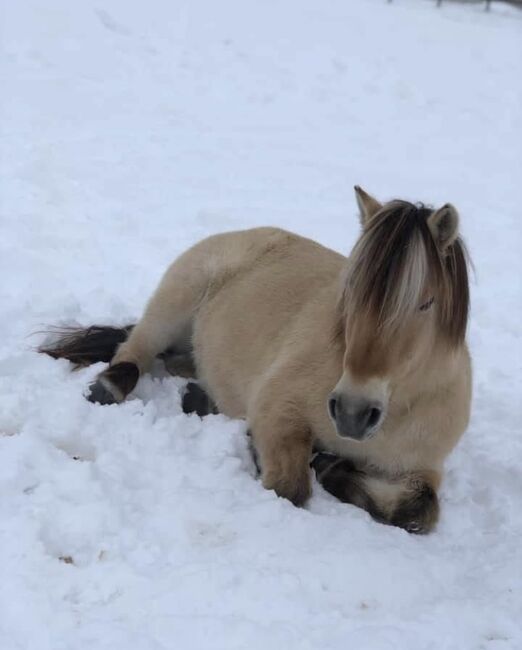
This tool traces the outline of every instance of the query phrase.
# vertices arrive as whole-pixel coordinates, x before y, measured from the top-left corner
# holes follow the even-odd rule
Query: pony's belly
[[[227,283],[201,307],[194,322],[193,347],[198,379],[206,388],[221,412],[232,417],[245,417],[261,386],[282,373],[286,374],[283,384],[290,394],[302,385],[305,393],[313,392],[314,396],[300,394],[299,398],[308,402],[317,398],[317,381],[321,384],[325,396],[339,378],[324,382],[322,375],[310,377],[311,381],[303,382],[302,374],[295,369],[300,365],[296,358],[305,357],[304,372],[309,373],[312,360],[327,357],[329,353],[331,323],[329,314],[334,311],[336,292],[335,277],[330,291],[331,277],[326,276],[328,291],[328,304],[317,308],[320,320],[310,307],[316,303],[317,291],[324,290],[325,276],[317,278],[312,267],[309,271],[310,277],[303,277],[303,272],[291,273],[286,267],[279,268],[267,264],[259,269],[253,269]],[[325,411],[326,399],[322,400]]]
[[[227,352],[226,354],[216,354],[216,349],[222,349],[215,337],[211,336],[202,337],[201,343],[194,345],[194,357],[198,381],[213,400],[219,412],[232,418],[246,418],[249,391],[245,383],[246,379],[239,376],[238,368]]]
[[[284,323],[275,306],[261,308],[258,302],[247,296],[238,296],[238,287],[224,287],[215,297],[201,308],[194,324],[193,345],[193,353],[199,382],[203,385],[216,404],[220,412],[230,417],[246,417],[249,402],[259,383],[259,379],[264,375],[277,356],[280,347],[278,342],[283,335]]]

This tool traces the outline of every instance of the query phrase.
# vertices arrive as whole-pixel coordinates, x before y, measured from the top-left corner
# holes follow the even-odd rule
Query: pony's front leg
[[[320,453],[311,461],[319,483],[329,492],[341,501],[355,505],[367,511],[377,521],[400,527],[412,533],[423,534],[430,532],[434,528],[439,516],[439,505],[436,490],[440,478],[436,472],[411,473],[398,477],[388,477],[381,473],[358,469],[352,461],[328,454]]]
[[[310,432],[299,417],[293,417],[290,411],[281,404],[277,409],[272,406],[266,410],[259,403],[257,409],[249,420],[253,444],[260,467],[263,486],[267,489],[273,489],[277,495],[289,499],[295,506],[302,506],[307,500],[311,493],[311,482],[309,462],[312,446],[312,437]]]

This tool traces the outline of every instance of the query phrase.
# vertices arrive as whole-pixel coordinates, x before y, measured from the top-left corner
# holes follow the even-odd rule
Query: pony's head
[[[361,216],[362,232],[349,258],[340,299],[340,307],[346,346],[343,365],[343,374],[329,398],[328,409],[340,436],[362,441],[374,435],[385,421],[390,399],[401,385],[422,382],[424,373],[438,356],[451,354],[464,343],[469,309],[469,293],[466,250],[458,234],[459,218],[454,206],[447,204],[436,210],[397,199],[383,205],[356,186],[356,194]]]

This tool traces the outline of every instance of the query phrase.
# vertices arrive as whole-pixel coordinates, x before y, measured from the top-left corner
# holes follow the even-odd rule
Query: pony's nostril
[[[328,401],[328,407],[329,413],[332,419],[335,420],[336,418],[336,413],[337,399],[334,397],[330,397]]]
[[[381,417],[382,411],[381,409],[372,406],[369,410],[367,418],[367,424],[368,428],[372,428],[377,425]]]

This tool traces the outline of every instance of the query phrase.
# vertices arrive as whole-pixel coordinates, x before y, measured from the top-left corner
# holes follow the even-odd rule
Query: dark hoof
[[[129,362],[120,362],[111,366],[103,372],[103,377],[107,379],[110,384],[114,386],[116,391],[121,393],[121,402],[135,387],[139,378],[139,370],[136,364]]]
[[[429,484],[424,484],[412,495],[399,504],[391,519],[390,523],[395,526],[402,528],[408,532],[414,534],[427,534],[433,530],[438,520],[439,514],[439,505],[437,496],[435,491]]]
[[[258,478],[262,475],[262,470],[259,455],[255,447],[252,437],[251,431],[249,430],[247,431],[248,443],[248,448],[250,452],[252,460],[254,464],[256,472],[256,477]]]
[[[108,390],[100,380],[97,380],[89,386],[89,390],[86,396],[87,400],[92,403],[97,403],[103,405],[108,405],[117,403],[117,401],[113,394]]]
[[[313,468],[319,481],[325,476],[328,471],[335,469],[338,474],[342,472],[349,474],[355,470],[355,466],[351,460],[341,457],[329,452],[319,451],[315,451],[310,462],[310,467]]]
[[[135,387],[139,378],[139,370],[135,363],[129,362],[119,362],[105,370],[96,381],[91,384],[87,396],[88,401],[101,404],[106,405],[122,402],[125,398]]]
[[[182,398],[182,411],[187,414],[195,413],[201,417],[217,412],[216,411],[214,404],[205,391],[195,382],[189,382],[186,387],[186,390]]]

